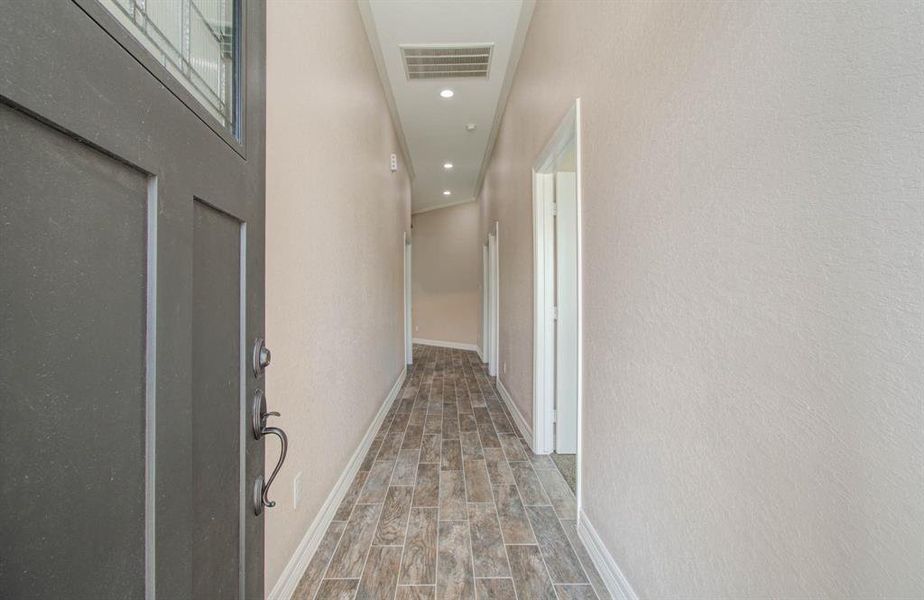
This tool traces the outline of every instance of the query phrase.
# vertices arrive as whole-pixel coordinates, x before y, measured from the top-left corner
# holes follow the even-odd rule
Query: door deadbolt
[[[255,340],[253,352],[253,372],[255,377],[259,377],[269,365],[271,361],[271,351],[266,347],[264,338],[260,337]]]

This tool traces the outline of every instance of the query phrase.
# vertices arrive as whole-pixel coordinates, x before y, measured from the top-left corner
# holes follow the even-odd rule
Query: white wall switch
[[[397,154],[391,154],[390,157],[390,169],[392,172],[396,172],[398,168]]]

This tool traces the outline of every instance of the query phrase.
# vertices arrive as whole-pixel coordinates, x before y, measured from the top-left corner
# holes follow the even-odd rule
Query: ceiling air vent
[[[466,77],[487,78],[489,70],[493,44],[481,44],[465,46],[416,46],[402,45],[401,49],[408,80],[421,79],[454,78]]]

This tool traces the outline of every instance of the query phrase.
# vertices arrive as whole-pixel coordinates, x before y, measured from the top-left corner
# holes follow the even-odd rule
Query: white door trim
[[[486,363],[488,359],[489,346],[488,341],[489,330],[488,325],[488,248],[486,242],[482,248],[482,328],[479,353],[482,363]]]
[[[533,165],[534,278],[534,315],[533,448],[536,453],[547,454],[554,449],[554,324],[552,310],[555,304],[554,277],[547,238],[554,233],[550,206],[554,199],[554,164],[557,158],[573,139],[576,150],[577,275],[577,437],[576,493],[577,507],[580,512],[582,499],[581,470],[583,373],[582,288],[582,167],[580,116],[580,99],[576,99]]]
[[[578,372],[577,367],[577,239],[576,172],[569,172],[571,166],[556,168],[554,175],[554,245],[549,244],[549,251],[554,252],[554,289],[553,300],[555,308],[554,333],[554,356],[555,374],[553,383],[555,392],[555,412],[554,451],[563,454],[577,454],[577,405],[576,401]]]
[[[500,320],[499,305],[500,299],[499,284],[500,280],[499,269],[499,222],[495,221],[494,234],[494,243],[493,274],[492,301],[494,316],[492,321],[493,325],[492,338],[492,345],[494,353],[494,375],[498,377],[500,372],[499,345],[499,324]]]
[[[554,266],[554,249],[549,240],[554,240],[554,219],[552,213],[552,205],[554,201],[554,173],[542,173],[534,167],[533,174],[534,267],[534,346],[533,369],[534,376],[533,449],[538,454],[552,453],[554,442],[554,426],[552,418],[554,407],[554,372],[555,356],[554,335],[555,324],[552,312],[555,304]]]
[[[412,242],[407,233],[408,232],[404,232],[404,241],[403,245],[404,251],[404,342],[405,364],[411,365],[413,361],[412,311]]]
[[[495,222],[493,232],[488,235],[489,263],[489,333],[489,354],[488,367],[489,375],[498,376],[499,346],[499,223]]]

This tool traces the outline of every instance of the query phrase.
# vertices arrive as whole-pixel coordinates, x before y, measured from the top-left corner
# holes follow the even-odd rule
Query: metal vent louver
[[[423,79],[473,77],[487,78],[490,66],[493,44],[480,44],[467,46],[400,46],[408,80]]]

